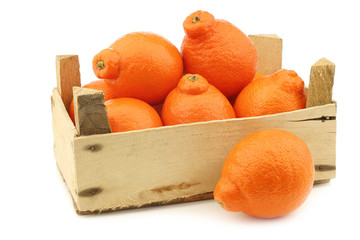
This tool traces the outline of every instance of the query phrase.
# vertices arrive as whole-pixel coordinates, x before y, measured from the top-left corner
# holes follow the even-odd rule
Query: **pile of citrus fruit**
[[[295,110],[305,108],[306,100],[303,81],[294,71],[282,69],[272,75],[264,76],[257,72],[257,53],[253,43],[242,31],[228,21],[215,19],[213,15],[205,11],[196,11],[188,16],[183,23],[185,34],[180,50],[165,38],[154,33],[136,32],[124,35],[94,57],[92,67],[95,74],[99,79],[82,87],[104,91],[105,104],[112,132],[119,132],[196,122],[258,116]],[[216,200],[224,208],[230,211],[241,211],[259,217],[277,217],[292,211],[304,202],[311,189],[314,178],[314,168],[311,155],[305,143],[293,134],[278,130],[268,130],[249,136],[236,145],[228,157],[223,168],[222,177],[216,187],[214,194]],[[68,113],[74,122],[74,107],[72,102]]]

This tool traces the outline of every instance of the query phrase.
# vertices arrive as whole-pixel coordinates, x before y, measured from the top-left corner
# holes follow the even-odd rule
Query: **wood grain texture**
[[[204,200],[213,199],[213,192],[207,192],[209,193],[204,193],[195,195],[188,197],[180,197],[169,201],[165,201],[153,202],[148,204],[140,205],[142,206],[137,205],[129,206],[121,206],[105,209],[99,209],[94,211],[86,210],[85,211],[79,210],[77,206],[75,201],[73,201],[74,206],[77,213],[77,214],[82,215],[98,214],[122,210],[126,210],[140,208],[152,207],[166,205],[181,203],[199,201]]]
[[[73,197],[74,201],[78,201],[77,192],[77,176],[75,167],[74,150],[74,139],[77,133],[75,127],[66,110],[60,95],[57,89],[54,89],[51,97],[52,115],[52,122],[54,142],[54,152],[56,163],[61,174],[63,178],[67,185],[70,192]]]
[[[87,135],[100,134],[111,133],[111,130],[106,111],[104,103],[104,95],[103,91],[85,88],[73,87],[74,105],[75,124],[79,135]]]
[[[281,129],[289,131],[295,134],[305,141],[309,147],[315,162],[316,170],[315,180],[318,181],[335,178],[336,103],[322,106],[290,112],[258,117],[239,119],[233,119],[164,127],[121,133],[77,137],[74,141],[75,164],[77,168],[77,182],[78,192],[76,204],[79,212],[99,212],[146,206],[158,203],[166,204],[173,201],[212,192],[221,175],[222,165],[228,154],[238,141],[252,133],[266,129]]]
[[[264,75],[269,75],[274,73],[282,68],[282,39],[275,34],[259,34],[255,35],[249,35],[250,40],[254,43],[258,56],[258,63],[257,72],[258,72]]]
[[[309,87],[306,107],[319,106],[333,102],[332,101],[332,90],[334,82],[335,64],[325,58],[323,58],[318,61],[311,67]]]
[[[80,69],[79,60],[77,55],[57,55],[56,58],[56,64],[57,84],[57,88],[63,101],[65,107],[68,112],[69,107],[73,97],[73,86],[81,87],[80,73]]]

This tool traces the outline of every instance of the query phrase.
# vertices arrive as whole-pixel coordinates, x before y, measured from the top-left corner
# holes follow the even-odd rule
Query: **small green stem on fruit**
[[[103,61],[101,60],[99,60],[96,66],[97,66],[98,70],[100,70],[104,69],[105,66]]]
[[[197,79],[198,81],[198,76],[194,75],[189,76],[188,78],[190,81],[195,82]]]
[[[199,16],[195,16],[192,20],[193,23],[196,23],[200,21],[200,17]]]
[[[219,200],[217,200],[217,202],[223,209],[225,207],[223,203]]]

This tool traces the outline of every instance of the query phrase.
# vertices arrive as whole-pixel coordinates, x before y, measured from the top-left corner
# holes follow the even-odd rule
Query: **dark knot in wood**
[[[102,189],[99,187],[93,187],[95,188],[90,188],[80,191],[78,195],[80,196],[78,197],[92,197],[100,193],[101,191],[102,193]]]

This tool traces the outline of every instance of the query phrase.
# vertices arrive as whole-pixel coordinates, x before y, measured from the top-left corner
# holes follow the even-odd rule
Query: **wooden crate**
[[[58,84],[51,95],[54,144],[54,152],[58,168],[72,196],[75,208],[78,214],[97,213],[125,209],[192,201],[213,198],[212,193],[217,182],[220,178],[223,163],[231,149],[242,139],[252,133],[266,129],[280,129],[290,131],[305,141],[309,147],[315,163],[315,183],[324,183],[335,177],[336,137],[336,103],[331,100],[331,90],[335,65],[323,58],[312,66],[308,94],[308,105],[306,109],[283,113],[257,117],[213,121],[156,128],[120,133],[106,133],[83,136],[79,134],[80,128],[73,125],[67,111],[72,97],[72,86],[80,86],[79,62],[76,54],[67,56],[57,56],[57,74]],[[259,55],[259,72],[273,72],[281,68],[282,40],[275,35],[250,35],[256,47]]]

